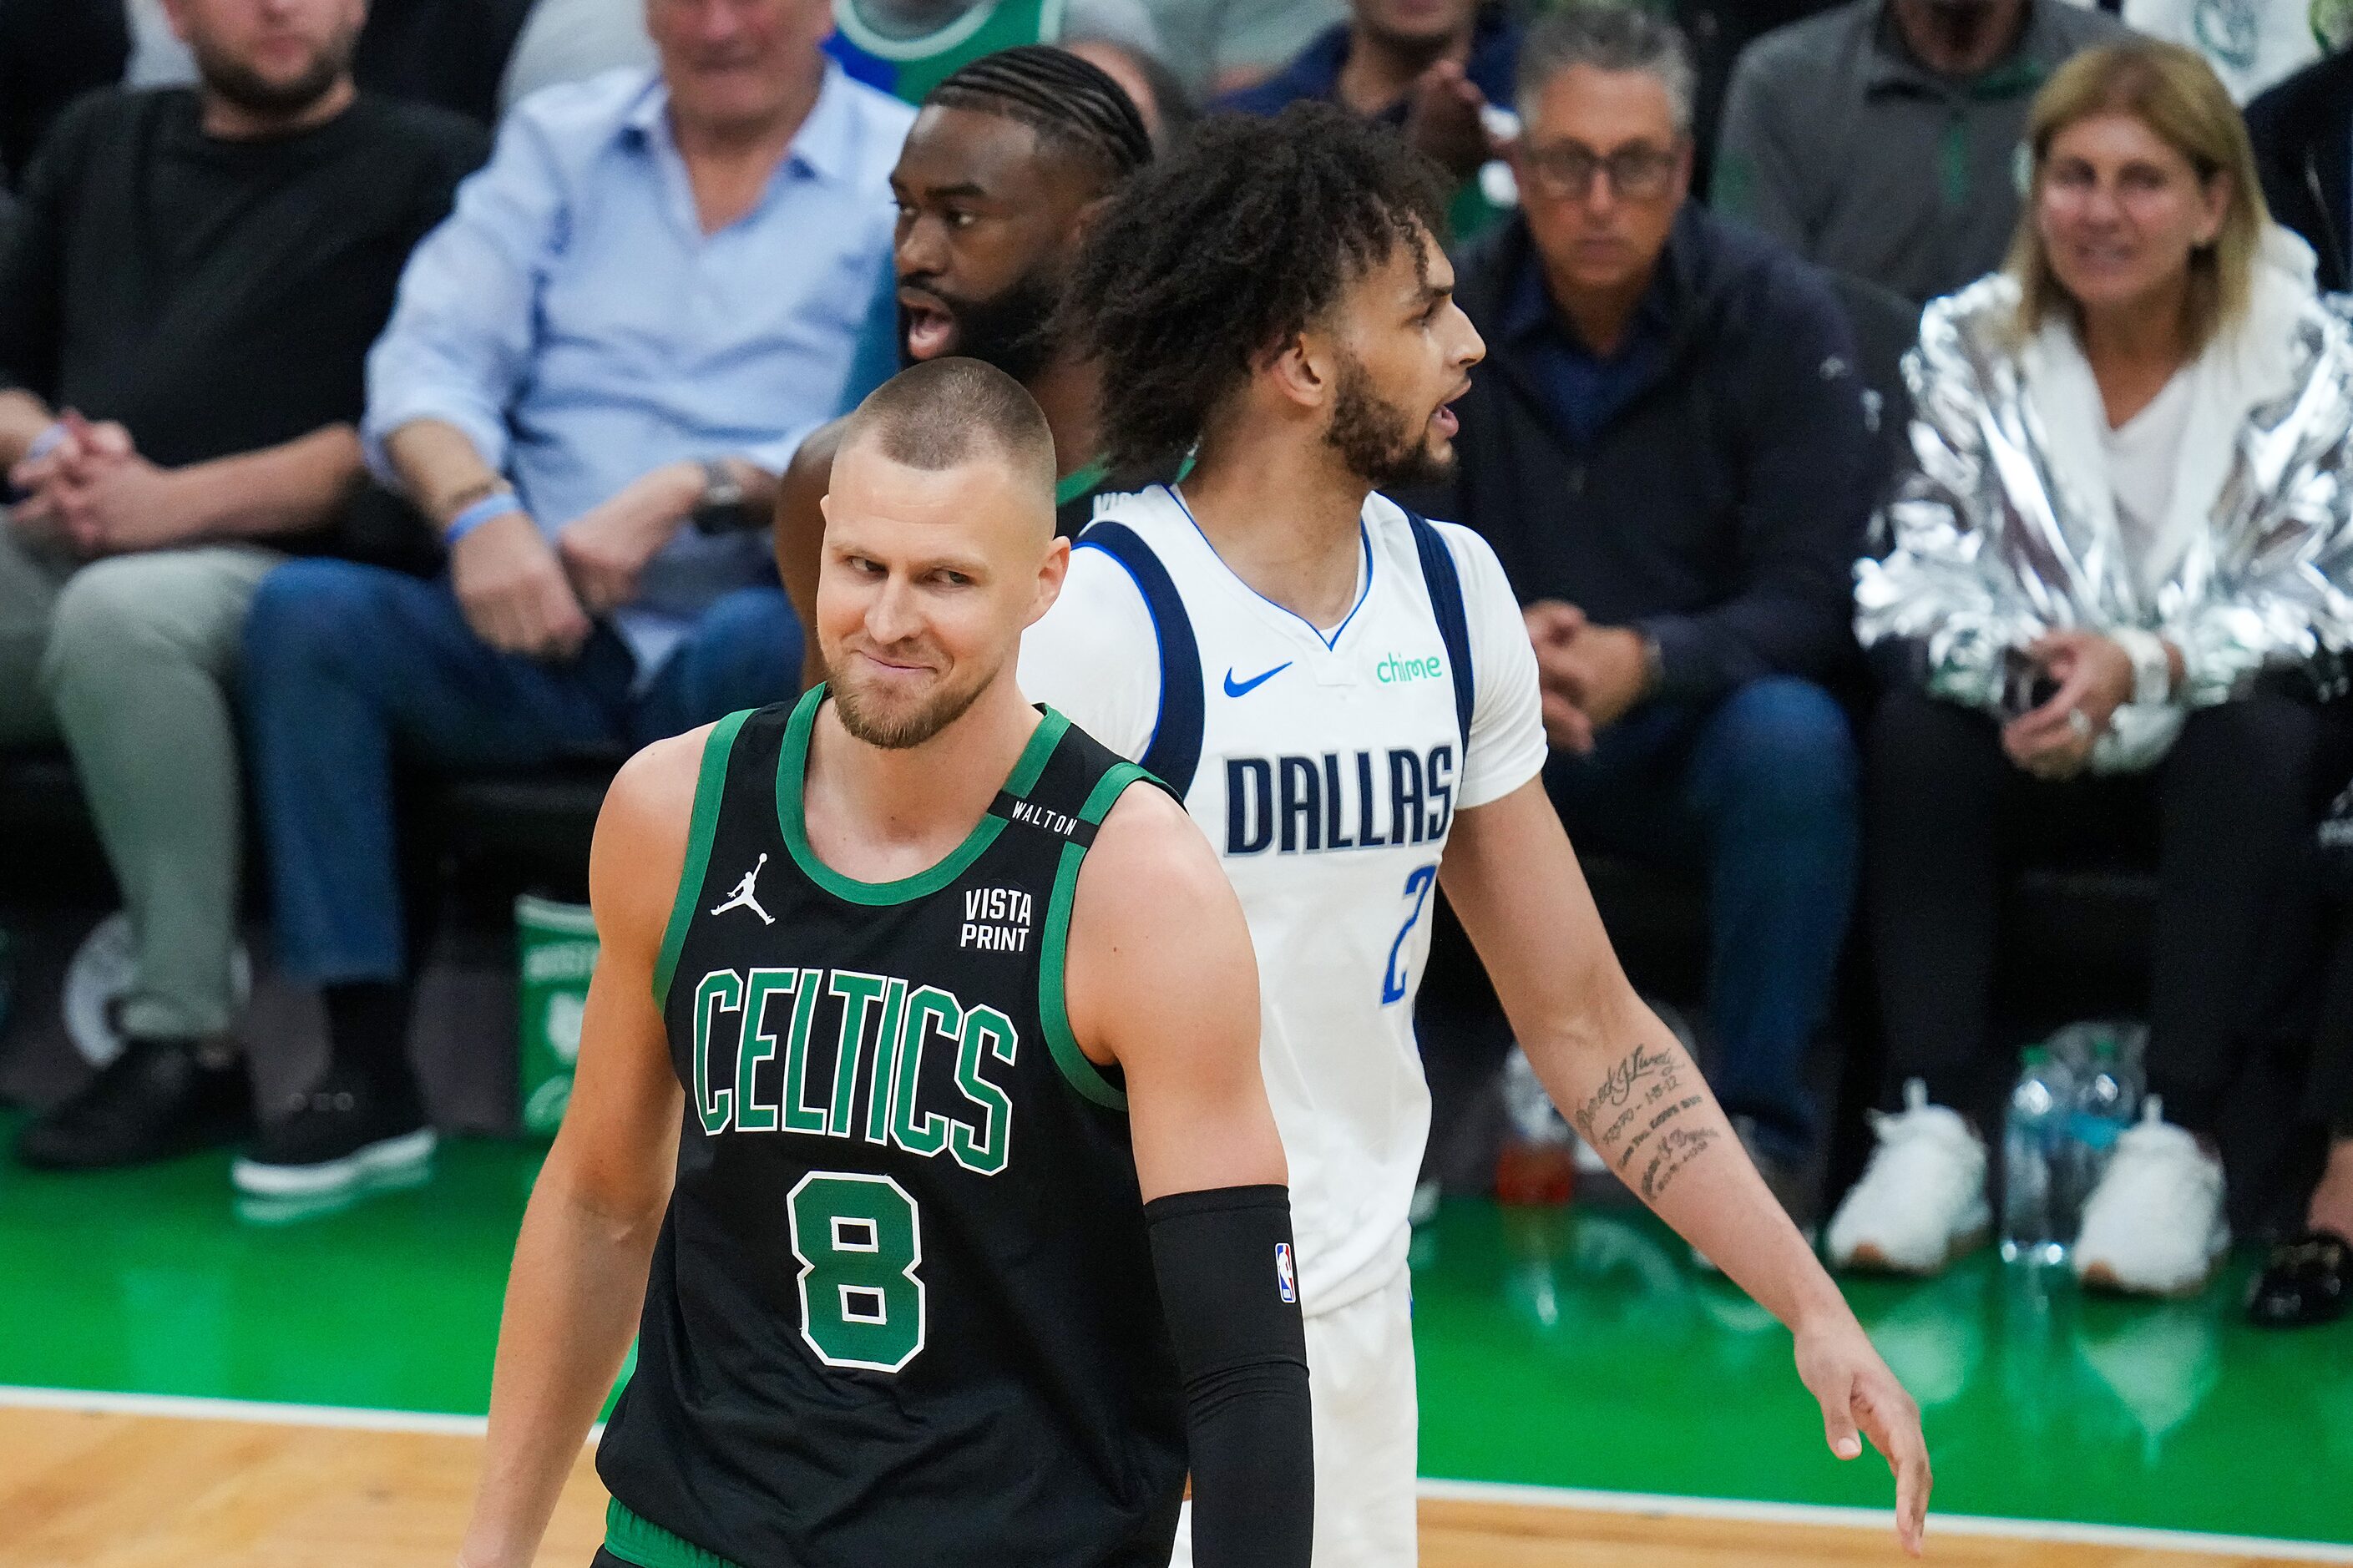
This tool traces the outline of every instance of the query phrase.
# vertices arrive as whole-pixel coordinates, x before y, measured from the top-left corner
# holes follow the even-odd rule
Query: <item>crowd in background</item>
[[[1523,600],[1544,683],[1552,798],[1578,845],[1698,876],[1709,902],[1705,1019],[1719,1094],[1775,1191],[1810,1226],[1824,1128],[1805,1067],[1860,921],[1889,1060],[1872,1163],[1825,1226],[1834,1262],[1932,1274],[1989,1227],[1985,1105],[2014,1068],[1991,1014],[2004,873],[2026,858],[2117,850],[2155,865],[2147,1118],[2126,1133],[2085,1210],[2075,1268],[2096,1283],[2163,1295],[2200,1288],[2229,1237],[2214,1120],[2250,1057],[2284,1047],[2309,1059],[2307,1096],[2273,1112],[2281,1140],[2327,1129],[2327,1162],[2257,1299],[2281,1322],[2337,1310],[2353,1260],[2353,956],[2329,952],[2315,828],[2353,767],[2338,653],[2353,643],[2353,335],[2330,302],[2353,257],[2353,57],[2328,54],[2334,12],[2272,0],[2126,0],[2121,16],[2054,0],[1696,1],[1665,10],[1441,0],[0,0],[0,453],[16,499],[0,542],[0,749],[69,752],[136,934],[121,1058],[22,1131],[20,1160],[92,1169],[253,1137],[250,1168],[281,1184],[430,1131],[405,1054],[416,959],[398,864],[395,768],[467,773],[603,758],[797,690],[804,676],[796,487],[822,489],[828,423],[909,356],[973,353],[1029,384],[1054,427],[1070,529],[1103,488],[1085,365],[1052,338],[1057,289],[1090,203],[1204,115],[1324,100],[1391,125],[1451,176],[1458,298],[1485,341],[1449,481],[1415,502],[1489,539]],[[249,798],[280,971],[322,991],[332,1047],[324,1076],[255,1127],[230,981]]]

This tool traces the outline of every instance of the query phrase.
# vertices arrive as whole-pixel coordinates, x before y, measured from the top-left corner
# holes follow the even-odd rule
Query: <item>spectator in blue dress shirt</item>
[[[818,49],[832,25],[829,0],[648,0],[659,73],[624,70],[535,95],[511,114],[490,163],[407,265],[393,319],[371,356],[364,443],[373,466],[441,528],[448,574],[432,582],[337,562],[299,562],[263,582],[247,623],[245,702],[282,969],[323,988],[332,1051],[322,1080],[270,1122],[235,1179],[253,1193],[317,1192],[429,1153],[432,1140],[404,1053],[408,991],[394,836],[392,761],[456,771],[530,766],[569,756],[610,756],[796,689],[801,640],[768,560],[765,521],[776,475],[805,432],[833,415],[895,219],[887,181],[913,111],[846,78]]]

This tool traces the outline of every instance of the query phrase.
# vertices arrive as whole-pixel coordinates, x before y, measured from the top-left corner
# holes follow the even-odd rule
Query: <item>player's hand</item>
[[[648,472],[563,528],[555,548],[581,603],[591,615],[604,615],[636,597],[638,575],[689,517],[703,490],[703,474],[698,464],[675,462]]]
[[[1795,1335],[1795,1360],[1801,1381],[1821,1406],[1828,1445],[1838,1458],[1849,1461],[1861,1456],[1863,1436],[1882,1453],[1896,1480],[1896,1531],[1907,1554],[1921,1555],[1926,1510],[1933,1482],[1930,1461],[1915,1403],[1883,1362],[1851,1313],[1841,1307],[1835,1314],[1823,1313],[1800,1324]]]
[[[528,515],[517,510],[493,518],[470,531],[450,552],[451,581],[469,626],[488,644],[501,650],[540,659],[568,659],[576,654],[593,628],[553,551]]]

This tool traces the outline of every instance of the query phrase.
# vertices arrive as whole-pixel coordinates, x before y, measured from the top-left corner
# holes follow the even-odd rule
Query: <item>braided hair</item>
[[[1181,149],[1124,183],[1090,226],[1065,293],[1060,331],[1103,367],[1099,431],[1114,470],[1131,476],[1173,466],[1195,445],[1220,403],[1246,383],[1259,359],[1307,328],[1337,302],[1349,285],[1403,248],[1419,258],[1423,234],[1443,242],[1447,197],[1439,172],[1393,132],[1319,102],[1297,102],[1271,119],[1222,116],[1202,122]]]
[[[1153,142],[1139,110],[1123,88],[1102,68],[1059,47],[1030,44],[1008,48],[976,58],[946,77],[923,98],[923,105],[964,109],[1011,118],[1097,163],[1108,188],[1153,160]]]

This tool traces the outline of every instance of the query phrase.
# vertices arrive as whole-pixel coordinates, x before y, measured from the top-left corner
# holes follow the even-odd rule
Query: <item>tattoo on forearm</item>
[[[1630,1169],[1636,1153],[1658,1135],[1663,1139],[1679,1136],[1679,1130],[1667,1129],[1668,1122],[1703,1103],[1703,1096],[1694,1094],[1662,1106],[1617,1150],[1617,1169],[1622,1178]]]
[[[1644,1109],[1680,1089],[1680,1064],[1672,1053],[1640,1046],[1612,1067],[1601,1084],[1571,1118],[1585,1141],[1597,1148],[1614,1143]],[[1608,1126],[1599,1126],[1605,1117],[1609,1118]]]
[[[1657,1202],[1683,1169],[1722,1139],[1720,1127],[1677,1125],[1679,1120],[1707,1104],[1707,1097],[1696,1081],[1691,1062],[1672,1049],[1639,1045],[1612,1067],[1603,1080],[1570,1118],[1581,1136],[1613,1165],[1620,1177],[1649,1202]]]
[[[1691,1129],[1670,1129],[1662,1136],[1642,1177],[1641,1185],[1644,1201],[1654,1203],[1662,1196],[1677,1174],[1716,1142],[1720,1133],[1713,1127]]]

